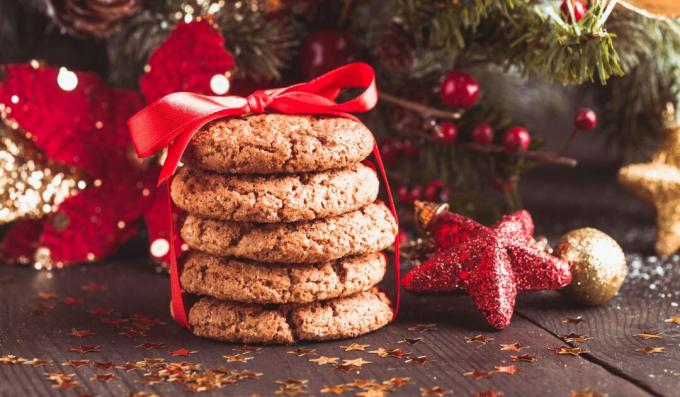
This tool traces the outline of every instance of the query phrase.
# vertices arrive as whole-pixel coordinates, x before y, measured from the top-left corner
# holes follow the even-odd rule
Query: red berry
[[[587,10],[586,6],[579,0],[563,0],[560,9],[562,13],[566,16],[568,20],[571,20],[571,14],[569,10],[568,2],[571,2],[574,12],[574,16],[576,21],[580,21],[584,16],[586,14]]]
[[[516,152],[518,153],[525,152],[528,148],[530,144],[531,140],[530,134],[524,127],[515,126],[507,129],[504,134],[503,141],[506,151],[511,152]]]
[[[447,74],[441,83],[440,88],[440,95],[443,101],[449,106],[453,108],[469,108],[475,105],[478,99],[479,93],[479,88],[477,80],[470,74],[459,71],[454,71]]]
[[[438,141],[447,144],[455,144],[458,138],[458,133],[457,129],[455,125],[449,122],[440,122],[435,128],[433,132],[433,138]]]
[[[586,131],[592,130],[597,124],[597,117],[596,113],[592,110],[588,108],[580,108],[576,114],[574,119],[574,123],[575,127],[579,130]]]
[[[306,39],[301,48],[300,57],[301,69],[304,76],[308,79],[310,79],[337,67],[354,61],[355,57],[355,48],[354,41],[348,33],[335,29],[325,29],[311,33]]]
[[[432,180],[425,185],[423,196],[424,200],[431,202],[435,202],[448,201],[448,190],[445,185],[441,180]]]
[[[492,127],[488,124],[483,123],[476,126],[473,131],[473,141],[479,144],[486,145],[492,143],[494,136]]]
[[[419,156],[420,152],[420,147],[411,140],[407,139],[401,141],[401,150],[405,156],[413,158],[417,158]]]
[[[379,150],[384,164],[388,165],[393,164],[398,160],[401,153],[401,147],[397,142],[390,138],[385,138],[379,145]]]

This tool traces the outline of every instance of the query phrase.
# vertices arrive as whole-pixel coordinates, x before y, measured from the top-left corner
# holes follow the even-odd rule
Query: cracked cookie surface
[[[374,143],[374,139],[370,131],[362,124],[346,118],[324,117],[304,115],[259,114],[249,116],[228,118],[215,121],[201,128],[194,136],[188,146],[183,158],[184,162],[199,168],[225,173],[253,173],[260,174],[305,172],[344,168],[361,161],[371,153]]]
[[[373,202],[378,195],[379,183],[376,173],[370,168],[361,164],[357,164],[348,168],[313,173],[297,174],[281,174],[264,176],[219,174],[183,166],[172,181],[172,198],[176,205],[190,213],[205,217],[232,221],[269,223],[282,222],[290,222],[330,217],[353,211]]]
[[[221,301],[211,297],[204,297],[192,306],[189,313],[189,322],[195,335],[208,338],[232,342],[247,343],[267,343],[288,344],[303,340],[323,340],[353,338],[381,328],[392,320],[392,311],[389,300],[385,294],[374,288],[369,291],[361,292],[347,297],[299,305],[284,305],[272,307],[252,304]]]
[[[217,257],[198,252],[190,252],[187,257],[181,277],[181,283],[184,290],[190,293],[210,296],[223,300],[231,300],[241,302],[267,304],[306,303],[351,295],[355,293],[367,290],[376,285],[382,280],[386,269],[386,260],[382,252],[346,258],[320,264],[287,266],[274,264],[266,264],[226,257]]]
[[[319,263],[338,259],[346,256],[366,254],[383,250],[391,245],[397,233],[397,226],[393,216],[383,203],[372,203],[358,210],[335,217],[302,222],[270,224],[240,223],[209,219],[189,214],[181,229],[181,236],[190,247],[203,252],[219,256],[229,256],[270,263]]]

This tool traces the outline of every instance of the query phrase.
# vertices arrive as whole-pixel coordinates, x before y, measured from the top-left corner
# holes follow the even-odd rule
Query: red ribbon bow
[[[234,96],[209,96],[185,92],[172,93],[155,101],[130,118],[128,122],[134,147],[139,158],[151,156],[167,147],[167,156],[160,173],[158,185],[164,184],[168,200],[168,216],[170,252],[171,306],[175,320],[182,326],[189,328],[186,311],[182,296],[174,237],[174,223],[172,219],[168,181],[173,174],[189,142],[195,133],[208,122],[222,118],[270,111],[289,114],[305,114],[328,115],[360,121],[349,112],[363,112],[373,109],[378,99],[374,70],[370,65],[363,63],[353,63],[333,70],[310,81],[286,87],[257,91],[245,98]],[[373,153],[387,192],[390,208],[396,220],[397,216],[387,177],[377,145],[374,144]],[[400,282],[399,243],[398,236],[395,240],[395,280],[394,317],[398,313],[400,299],[399,288]],[[363,88],[362,92],[352,99],[336,104],[335,99],[342,90],[347,88]]]

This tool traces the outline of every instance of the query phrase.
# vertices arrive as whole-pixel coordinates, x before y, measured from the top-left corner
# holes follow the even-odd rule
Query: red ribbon
[[[374,71],[370,65],[363,63],[353,63],[333,70],[310,81],[286,87],[256,91],[247,97],[227,96],[209,96],[185,92],[172,93],[155,101],[130,118],[128,122],[134,147],[139,158],[151,156],[167,148],[167,156],[160,173],[158,185],[162,184],[168,198],[168,221],[170,253],[171,304],[175,320],[182,326],[189,328],[186,310],[182,296],[174,237],[174,221],[172,217],[168,183],[193,135],[208,122],[225,117],[267,112],[294,114],[330,115],[360,121],[350,112],[363,112],[371,110],[378,100]],[[382,160],[375,142],[373,152],[381,176],[386,188],[391,211],[398,223],[396,211]],[[395,240],[395,294],[393,306],[396,318],[400,302],[399,236]],[[339,93],[345,88],[363,88],[362,92],[352,99],[339,103],[334,102]]]

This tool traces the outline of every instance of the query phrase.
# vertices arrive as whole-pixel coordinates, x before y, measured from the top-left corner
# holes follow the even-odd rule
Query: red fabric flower
[[[66,265],[102,258],[114,253],[137,229],[137,221],[148,205],[149,195],[143,195],[142,191],[153,187],[154,175],[131,155],[131,144],[126,122],[143,105],[139,96],[136,92],[109,88],[94,73],[76,72],[77,86],[71,91],[64,90],[57,83],[58,69],[45,66],[11,65],[7,67],[5,79],[0,85],[0,102],[11,109],[10,115],[24,131],[30,132],[34,144],[50,158],[82,170],[91,182],[85,190],[65,200],[56,211],[41,221],[24,221],[12,226],[5,236],[1,254],[6,260],[15,261],[20,257],[33,256],[34,248],[42,248],[42,259],[46,265],[53,263]],[[6,243],[20,241],[27,228],[36,239],[30,243],[24,238],[21,244]]]
[[[173,92],[184,91],[215,95],[210,86],[210,82],[213,76],[227,73],[233,66],[234,62],[231,54],[226,50],[224,37],[214,28],[208,19],[203,19],[188,23],[179,23],[163,43],[152,54],[149,59],[150,70],[140,78],[140,88],[147,102],[151,102]]]

